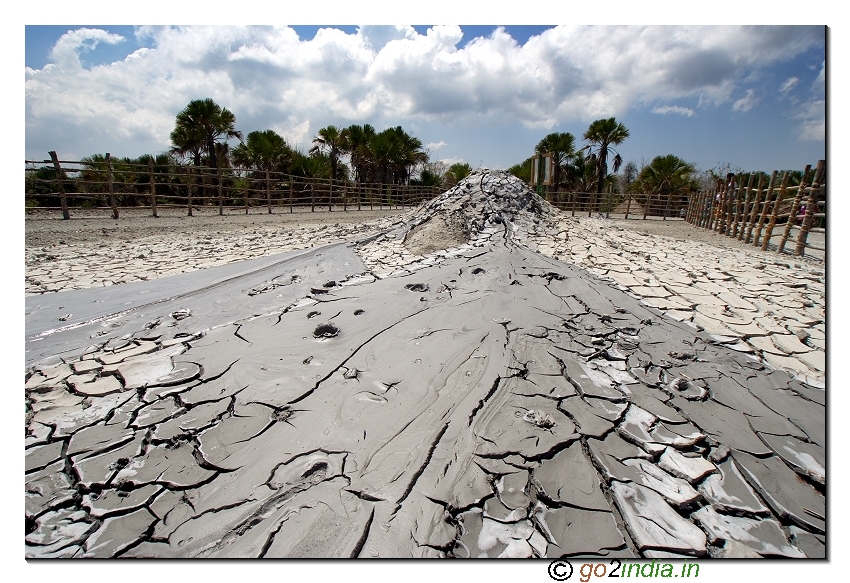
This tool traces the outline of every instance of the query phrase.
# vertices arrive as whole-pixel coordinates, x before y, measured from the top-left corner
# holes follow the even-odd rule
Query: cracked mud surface
[[[378,237],[221,266],[152,282],[27,297],[26,355],[26,557],[822,557],[825,553],[825,392],[813,368],[793,374],[773,367],[766,353],[745,349],[756,335],[732,338],[704,328],[693,307],[691,318],[676,318],[671,307],[656,304],[616,277],[621,271],[599,263],[592,221],[570,221],[501,172],[478,172]],[[462,244],[421,257],[406,246],[419,226],[446,215],[471,238]],[[738,281],[736,274],[709,290],[705,297],[717,298]],[[719,269],[694,275],[687,290],[718,277]],[[696,269],[653,261],[654,269]],[[783,277],[773,266],[763,277]]]

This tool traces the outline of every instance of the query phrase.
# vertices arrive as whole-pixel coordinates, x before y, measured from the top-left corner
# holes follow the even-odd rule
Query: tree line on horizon
[[[176,115],[174,130],[170,133],[171,149],[154,156],[147,154],[137,157],[110,158],[115,182],[148,184],[149,178],[145,169],[152,160],[158,183],[176,165],[212,168],[216,170],[248,169],[250,178],[261,178],[267,171],[297,177],[327,179],[357,183],[450,187],[470,173],[472,169],[468,163],[447,164],[431,160],[420,139],[410,134],[401,125],[378,131],[370,124],[342,126],[329,125],[318,130],[308,151],[292,146],[287,140],[272,129],[253,131],[245,135],[236,128],[236,115],[209,98],[192,101]],[[86,184],[89,192],[105,191],[106,186],[103,174],[106,158],[104,153],[83,157],[79,181]],[[55,192],[55,169],[51,166],[44,166],[28,174],[27,192],[33,195]],[[75,192],[74,179],[67,178],[66,192]],[[233,139],[239,141],[233,148],[228,141]]]
[[[535,146],[535,155],[550,154],[552,158],[552,190],[559,191],[600,194],[604,192],[641,194],[682,195],[701,187],[696,166],[674,155],[657,156],[649,163],[639,168],[633,160],[625,164],[616,148],[630,136],[629,130],[613,117],[593,121],[582,136],[585,145],[578,148],[576,137],[567,132],[561,133],[555,132],[547,135]],[[531,182],[532,156],[522,162],[511,167],[509,171],[524,180]],[[609,173],[609,163],[614,171]],[[617,174],[622,166],[623,173]]]
[[[111,158],[116,182],[148,184],[147,172],[139,169],[153,163],[158,181],[166,182],[171,167],[178,165],[227,169],[249,169],[249,178],[261,178],[267,172],[310,178],[321,178],[355,183],[404,184],[449,188],[473,171],[469,163],[448,164],[431,159],[421,140],[397,125],[379,132],[370,124],[342,126],[329,125],[318,130],[307,153],[290,145],[285,138],[271,129],[250,132],[246,136],[236,129],[236,115],[209,98],[192,101],[176,115],[174,130],[170,133],[171,149],[154,156],[147,154],[134,158]],[[673,155],[658,156],[639,168],[633,160],[625,164],[616,148],[629,137],[629,129],[613,117],[593,121],[582,136],[585,146],[578,147],[576,137],[569,133],[549,133],[535,146],[535,153],[552,155],[554,191],[597,193],[683,195],[701,188],[708,188],[733,170],[728,163],[700,174],[695,165]],[[89,185],[88,192],[106,191],[102,173],[106,155],[95,154],[83,158],[79,180]],[[27,194],[55,193],[55,170],[49,165],[27,173]],[[507,170],[530,184],[532,161],[532,156]],[[75,192],[74,181],[69,177],[66,192]],[[231,149],[230,139],[239,140]]]

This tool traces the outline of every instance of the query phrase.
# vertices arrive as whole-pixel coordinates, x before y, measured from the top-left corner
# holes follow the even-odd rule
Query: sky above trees
[[[235,27],[42,26],[26,26],[26,157],[40,160],[52,149],[68,160],[107,150],[122,157],[166,151],[176,115],[190,100],[210,97],[236,115],[236,128],[244,133],[271,128],[305,151],[320,127],[369,123],[380,130],[402,124],[423,141],[434,160],[470,163],[474,167],[506,168],[529,157],[542,136],[555,131],[581,136],[594,119],[616,116],[631,132],[619,149],[624,161],[648,162],[658,155],[675,154],[704,170],[725,162],[748,170],[803,167],[825,156],[826,30],[821,26],[651,26],[354,26]]]

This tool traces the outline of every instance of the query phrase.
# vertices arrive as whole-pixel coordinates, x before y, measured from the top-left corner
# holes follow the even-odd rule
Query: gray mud
[[[340,244],[149,282],[26,298],[26,557],[755,557],[822,557],[825,553],[825,393],[691,325],[671,319],[593,273],[534,251],[523,243],[550,228],[553,210],[506,174],[486,171],[474,174],[398,227],[356,244]],[[468,240],[424,258],[387,257],[387,250],[401,249],[430,223],[455,224]],[[51,323],[59,302],[70,315],[59,327]]]

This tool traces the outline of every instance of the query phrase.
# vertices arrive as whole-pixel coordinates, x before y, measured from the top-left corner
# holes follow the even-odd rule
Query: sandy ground
[[[78,238],[48,247],[27,247],[26,353],[26,557],[596,557],[600,558],[825,557],[825,271],[822,263],[706,243],[680,222],[626,229],[611,220],[569,217],[540,202],[520,181],[500,171],[480,171],[415,212],[341,220],[336,212],[296,224],[269,217],[226,227],[219,218],[175,219],[168,225],[118,221],[115,234],[97,217],[88,228],[59,226]]]

